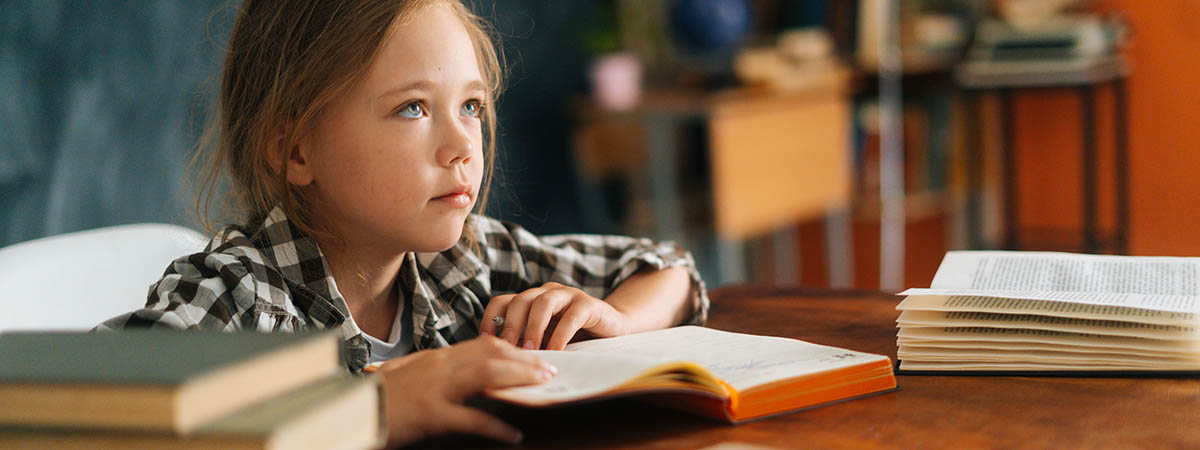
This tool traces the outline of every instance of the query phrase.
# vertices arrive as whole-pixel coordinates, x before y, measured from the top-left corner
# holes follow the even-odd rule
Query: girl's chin
[[[427,220],[421,227],[422,231],[407,229],[394,229],[389,231],[401,233],[390,236],[391,241],[408,251],[423,253],[442,252],[455,246],[461,239],[464,231],[465,215],[461,217],[441,217],[431,220]]]
[[[420,241],[414,250],[421,253],[441,252],[451,248],[457,244],[461,237],[461,232],[452,235],[438,236],[428,236]]]
[[[445,245],[424,245],[419,247],[414,250],[417,253],[439,253],[447,250],[453,247],[458,242],[455,241]]]

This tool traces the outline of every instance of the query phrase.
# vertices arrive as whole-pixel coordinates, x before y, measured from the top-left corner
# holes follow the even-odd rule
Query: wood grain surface
[[[899,391],[772,417],[737,425],[729,425],[648,405],[630,399],[546,410],[523,410],[493,405],[482,406],[520,427],[526,435],[521,448],[699,448],[735,444],[789,448],[1200,448],[1200,379],[922,376],[898,376]],[[818,343],[895,356],[895,306],[901,297],[873,292],[734,286],[713,291],[709,327],[739,332],[792,337]],[[425,442],[420,447],[503,447],[491,442],[459,436]]]

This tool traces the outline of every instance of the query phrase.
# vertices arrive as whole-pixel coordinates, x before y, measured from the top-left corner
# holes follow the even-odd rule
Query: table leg
[[[1082,180],[1083,214],[1082,218],[1083,238],[1083,252],[1094,253],[1098,251],[1098,241],[1096,233],[1096,170],[1097,164],[1095,142],[1095,99],[1093,86],[1082,86],[1078,88],[1081,100],[1082,136],[1082,157],[1081,161],[1082,169]]]
[[[717,260],[718,272],[715,282],[712,282],[711,286],[720,286],[732,283],[746,282],[746,265],[745,248],[742,241],[717,236],[715,240],[715,252]]]
[[[1115,121],[1115,145],[1116,207],[1117,216],[1115,225],[1114,252],[1118,254],[1127,254],[1130,213],[1129,204],[1129,174],[1127,96],[1126,83],[1123,78],[1119,78],[1114,81],[1113,95],[1114,99]]]
[[[659,240],[681,240],[683,228],[679,205],[681,198],[679,187],[676,154],[676,144],[674,136],[676,122],[667,115],[654,115],[648,120],[647,145],[650,162],[649,179],[646,180],[654,210],[655,238]]]
[[[1018,191],[1018,181],[1015,177],[1016,172],[1015,121],[1013,103],[1013,92],[1009,89],[1000,89],[999,94],[1000,106],[999,119],[1001,123],[1001,140],[999,147],[1003,157],[1002,182],[1004,186],[1004,249],[1009,250],[1017,250],[1019,242]]]
[[[798,275],[800,271],[801,258],[798,258],[797,233],[795,226],[786,225],[774,232],[772,237],[774,270],[774,285],[779,286],[795,284],[798,279]]]
[[[575,180],[579,195],[581,217],[589,227],[596,232],[606,234],[619,233],[623,231],[609,212],[607,197],[603,191],[603,179],[595,179],[588,175],[589,170],[582,161],[582,145],[577,134],[574,138],[573,148],[570,154],[572,165],[575,170]]]
[[[853,287],[854,281],[853,269],[854,265],[853,250],[851,243],[851,211],[847,208],[839,208],[828,213],[825,218],[825,239],[828,269],[828,282],[831,287],[848,289]]]
[[[965,90],[963,94],[965,106],[965,126],[968,139],[967,148],[965,152],[967,179],[966,215],[967,229],[967,243],[970,248],[975,249],[984,248],[982,226],[982,180],[983,176],[982,163],[983,143],[981,119],[983,105],[981,91]]]

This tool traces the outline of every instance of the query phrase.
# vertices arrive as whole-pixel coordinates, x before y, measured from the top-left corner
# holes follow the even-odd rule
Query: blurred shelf
[[[906,219],[911,220],[919,220],[943,215],[948,213],[949,209],[948,195],[942,191],[924,191],[905,194],[904,208]],[[860,195],[853,198],[852,209],[855,219],[877,220],[881,217],[882,203],[879,197],[875,195],[866,196]]]
[[[679,118],[693,117],[701,118],[723,104],[738,103],[755,103],[768,107],[784,105],[797,100],[834,96],[843,96],[853,92],[851,79],[840,83],[815,85],[810,89],[801,89],[793,91],[780,91],[761,86],[740,86],[711,90],[683,88],[662,88],[648,87],[644,89],[637,104],[630,109],[616,110],[602,108],[589,96],[579,96],[571,100],[570,109],[576,118],[583,122],[605,122],[638,121],[650,116],[667,116]]]
[[[1092,85],[1105,83],[1124,78],[1129,75],[1129,65],[1120,54],[1101,57],[1020,61],[968,61],[957,66],[954,71],[954,79],[965,89],[1029,88]]]
[[[1120,235],[1114,231],[1105,231],[1097,233],[1096,250],[1088,249],[1080,232],[1076,229],[1040,227],[1021,228],[1016,242],[1005,246],[1003,242],[994,247],[1010,250],[1042,251],[1079,252],[1122,254],[1124,245],[1120,240]]]

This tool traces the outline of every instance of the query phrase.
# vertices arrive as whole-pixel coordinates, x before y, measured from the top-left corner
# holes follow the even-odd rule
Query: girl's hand
[[[480,330],[481,335],[494,336],[497,331],[501,331],[500,339],[527,349],[536,349],[542,347],[544,337],[548,336],[545,348],[551,350],[563,350],[579,330],[584,330],[592,337],[610,337],[628,334],[630,329],[628,317],[608,303],[591,296],[579,289],[552,282],[519,293],[492,297],[485,310]],[[493,318],[498,316],[503,318],[503,330],[498,330]]]
[[[462,404],[467,398],[486,390],[541,383],[550,379],[557,370],[531,353],[523,352],[493,336],[482,336],[474,340],[440,349],[420,351],[383,363],[376,372],[383,379],[385,410],[389,434],[389,447],[405,445],[424,438],[455,432],[477,434],[510,443],[518,443],[522,435],[517,429],[493,416]]]

